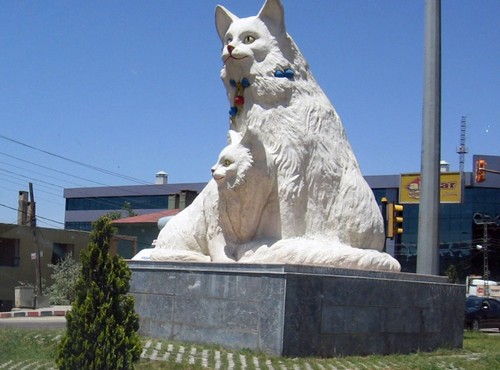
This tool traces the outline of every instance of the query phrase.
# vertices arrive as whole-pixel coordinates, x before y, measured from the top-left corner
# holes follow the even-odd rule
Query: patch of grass
[[[14,361],[25,360],[30,360],[34,359],[42,361],[52,361],[55,359],[58,342],[59,344],[58,336],[63,334],[65,330],[38,330],[12,329],[0,329],[0,364],[4,363],[10,360]]]
[[[500,335],[491,336],[480,332],[464,332],[464,348],[459,350],[449,350],[443,349],[429,353],[421,352],[408,355],[393,355],[385,356],[375,355],[363,357],[355,356],[323,359],[315,358],[283,358],[245,350],[235,351],[214,345],[205,345],[141,338],[145,356],[136,365],[136,369],[153,370],[161,369],[186,370],[214,369],[217,365],[222,369],[227,369],[232,362],[235,370],[241,369],[244,363],[247,370],[268,369],[266,362],[270,363],[274,369],[279,369],[283,366],[287,369],[328,369],[399,370],[435,370],[448,369],[481,370],[500,369]],[[0,328],[0,366],[10,361],[16,364],[35,360],[45,365],[47,369],[55,365],[54,361],[60,337],[65,330],[33,330]],[[169,354],[167,362],[162,360],[165,354]]]

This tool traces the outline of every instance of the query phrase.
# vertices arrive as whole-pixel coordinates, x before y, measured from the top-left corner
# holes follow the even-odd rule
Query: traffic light
[[[475,181],[478,183],[483,182],[485,181],[485,177],[486,171],[485,172],[487,162],[483,159],[480,159],[476,161],[476,166]]]
[[[395,235],[402,234],[403,232],[403,209],[404,209],[403,205],[397,204],[390,202],[387,207],[387,237],[393,239]]]

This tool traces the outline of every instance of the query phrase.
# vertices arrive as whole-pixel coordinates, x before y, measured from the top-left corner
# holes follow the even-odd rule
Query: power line
[[[42,168],[47,169],[51,171],[78,179],[98,185],[105,186],[109,186],[109,185],[92,180],[86,178],[71,174],[70,173],[51,168],[40,164],[23,159],[3,152],[0,152],[0,154],[16,160],[24,162]],[[74,183],[67,180],[61,180],[80,187],[84,187],[84,185]]]
[[[1,161],[0,160],[0,164],[2,164],[29,172],[30,176],[32,174],[36,174],[44,176],[48,178],[54,179],[60,181],[66,182],[73,185],[74,186],[82,186],[79,184],[75,183],[68,180],[59,178],[54,176],[51,176],[45,173],[38,172],[28,168],[20,166],[15,165],[7,162]],[[41,168],[51,170],[51,169],[45,166],[35,164],[35,163],[27,161],[24,162],[26,162],[34,165]],[[5,153],[0,153],[1,154],[5,155]],[[16,160],[21,160],[22,162],[22,159],[18,159]]]
[[[2,174],[17,180],[26,179],[38,183],[38,186],[45,187],[49,186],[58,189],[66,188],[57,184],[61,182],[65,182],[78,185],[70,181],[27,169],[10,163],[0,162],[8,166],[11,166],[25,171],[29,171],[28,175],[0,168],[0,175]],[[104,169],[65,157],[33,146],[0,134],[0,138],[54,157],[103,173],[114,176],[145,185],[151,185],[150,183],[128,176]],[[0,152],[1,155],[19,161],[44,169],[75,178],[101,186],[116,188],[112,186],[75,175],[24,159],[15,156],[4,152]],[[46,181],[32,177],[33,174],[43,175],[43,177],[57,180],[56,183]],[[40,216],[38,218],[64,225],[64,223]],[[83,195],[87,195],[84,186],[80,185],[83,188],[78,191]],[[61,195],[41,190],[42,192],[58,197]],[[143,196],[142,192],[136,191],[131,192]],[[17,211],[17,209],[3,205],[1,206]],[[5,180],[15,184],[13,181]]]
[[[37,215],[36,214],[36,218],[52,222],[57,224],[64,225],[64,223],[48,218]],[[8,206],[4,204],[0,203],[0,206],[13,210],[17,212],[19,212],[20,211],[16,208]],[[26,213],[25,211],[24,213]]]
[[[96,171],[110,175],[124,179],[140,184],[149,184],[148,182],[125,175],[121,174],[108,170],[92,165],[87,164],[73,159],[50,152],[33,146],[19,141],[5,136],[0,134],[0,138],[17,144],[43,153],[63,160],[68,162],[82,166]]]
[[[59,173],[76,178],[102,186],[106,187],[111,188],[119,189],[119,186],[112,186],[104,183],[98,182],[91,180],[62,171],[56,170],[46,166],[40,165],[36,163],[19,158],[15,156],[0,152],[0,154],[6,156],[10,158],[24,162]],[[0,170],[11,174],[11,177],[18,179],[20,177],[25,178],[29,180],[36,181],[60,188],[64,189],[65,187],[55,184],[49,183],[43,180],[36,179],[22,174],[2,169]],[[83,195],[88,195],[87,191],[82,191],[86,187],[80,184],[76,184],[70,181],[47,175],[34,171],[30,172],[60,181],[65,181],[74,185],[76,185],[83,188],[77,192]],[[22,169],[26,171],[30,171],[31,170],[0,161],[0,163],[3,163],[13,167]],[[131,191],[131,194],[144,195],[143,192],[137,191]],[[56,196],[60,196],[52,193],[46,192],[47,193]],[[12,174],[19,176],[17,177],[12,176]],[[149,203],[144,203],[146,207]],[[42,187],[45,185],[37,184]],[[147,185],[151,185],[150,183],[146,183]]]
[[[0,176],[7,176],[11,177],[15,179],[20,179],[20,177],[37,182],[37,185],[41,187],[49,187],[43,183],[63,189],[63,187],[59,185],[46,182],[42,180],[30,177],[24,176],[21,174],[6,170],[0,168]],[[150,208],[150,201],[136,201],[135,206],[141,208]],[[108,210],[113,210],[117,209],[116,203],[108,201],[104,199],[100,199],[101,204],[113,206]],[[84,197],[88,196],[89,192],[85,190],[84,186],[83,188],[79,189],[74,189],[74,192],[80,194]],[[143,196],[144,192],[131,190],[129,195],[136,195]],[[56,197],[60,197],[60,195],[45,190],[41,190],[42,192]],[[123,199],[125,203],[129,198],[125,196],[116,196],[114,198]],[[24,187],[24,184],[22,184],[7,180],[3,180],[13,183]],[[114,188],[119,189],[120,187],[115,186],[111,186],[102,184],[110,188]],[[54,204],[60,204],[49,200],[48,201]],[[2,174],[2,171],[8,173],[6,174]]]
[[[65,189],[62,186],[48,182],[43,180],[25,176],[21,174],[11,171],[3,169],[0,168],[0,171],[23,178],[24,177],[29,179],[35,181],[58,188]]]

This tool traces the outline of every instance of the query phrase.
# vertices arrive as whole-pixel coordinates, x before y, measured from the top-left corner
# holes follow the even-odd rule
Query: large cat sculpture
[[[166,249],[172,252],[179,248],[199,253],[211,260],[227,259],[243,262],[270,262],[318,264],[334,266],[398,271],[401,265],[387,253],[380,253],[384,244],[384,227],[382,217],[371,190],[362,175],[337,113],[315,80],[306,61],[285,28],[283,7],[280,0],[267,0],[257,16],[240,19],[222,6],[216,7],[216,28],[223,44],[222,53],[223,67],[221,74],[228,96],[230,108],[230,128],[245,137],[247,131],[251,131],[253,140],[262,144],[267,154],[266,166],[274,166],[275,179],[273,209],[278,218],[274,232],[255,233],[253,239],[243,238],[239,243],[230,243],[232,252],[228,254],[223,231],[218,233],[220,244],[216,253],[179,237],[178,228],[195,229],[198,222],[207,223],[209,218],[218,219],[215,223],[220,229],[222,220],[237,216],[212,212],[217,206],[211,203],[202,208],[203,219],[192,217],[185,220],[188,226],[168,225],[169,232],[161,231],[152,258],[176,259],[165,255]],[[207,202],[207,196],[214,198],[215,185],[213,181],[206,187],[212,189],[209,193],[204,190],[196,199],[197,203]],[[258,186],[253,196],[260,199]],[[259,224],[259,220],[251,220],[248,224]],[[260,214],[255,212],[247,217],[254,217]],[[243,211],[238,217],[246,217]]]

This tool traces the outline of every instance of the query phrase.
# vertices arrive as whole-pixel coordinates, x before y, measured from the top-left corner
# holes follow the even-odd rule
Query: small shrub
[[[458,272],[456,267],[453,265],[449,265],[445,272],[445,273],[451,283],[455,283],[455,284],[459,282]]]
[[[68,254],[56,264],[48,265],[52,269],[51,278],[54,283],[47,288],[47,295],[49,295],[51,304],[60,305],[69,305],[76,298],[76,283],[81,273],[82,266],[80,262],[78,262],[69,254]]]
[[[109,246],[113,231],[109,217],[103,216],[94,223],[88,249],[81,254],[82,270],[76,285],[76,298],[72,305],[72,309],[67,315],[67,330],[61,341],[56,362],[59,368],[67,370],[82,369],[90,370],[95,369],[134,369],[134,363],[140,358],[141,346],[137,331],[139,327],[139,320],[137,315],[134,311],[134,301],[132,296],[128,295],[131,272],[122,258],[109,256]]]

